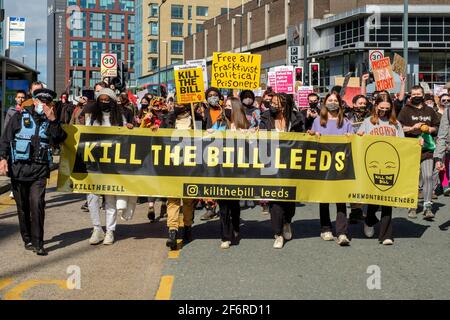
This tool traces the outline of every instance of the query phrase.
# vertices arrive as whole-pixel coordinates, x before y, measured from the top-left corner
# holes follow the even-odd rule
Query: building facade
[[[5,31],[4,32],[5,25],[4,20],[6,20],[5,15],[4,9],[4,5],[3,0],[0,0],[0,13],[4,14],[3,15],[3,20],[0,20],[0,54],[4,55],[4,41],[5,41],[4,37]]]
[[[180,64],[184,62],[184,38],[203,30],[203,23],[213,17],[221,15],[227,15],[231,9],[248,1],[236,0],[218,0],[214,1],[206,0],[194,0],[190,1],[172,0],[165,1],[163,4],[161,0],[136,0],[136,72],[139,86],[148,83],[157,83],[160,75],[163,83],[169,82],[169,89],[173,80],[173,65]],[[159,16],[159,9],[161,9],[161,16]],[[161,75],[157,74],[161,69]],[[161,26],[158,25],[160,20]]]
[[[341,77],[352,71],[354,76],[359,76],[368,69],[369,59],[369,50],[383,49],[385,56],[393,57],[394,53],[403,54],[403,0],[308,0],[308,62],[320,62],[321,85],[318,90],[325,92],[333,85],[335,77]],[[263,78],[268,69],[275,66],[287,64],[289,46],[300,46],[300,66],[303,61],[303,8],[304,0],[252,0],[244,6],[243,33],[240,32],[240,22],[238,18],[219,17],[205,22],[203,31],[194,34],[185,38],[185,59],[206,59],[211,62],[213,51],[226,51],[239,52],[241,40],[244,44],[241,50],[262,55]],[[410,83],[427,82],[431,88],[435,84],[443,84],[450,81],[450,0],[409,0],[409,9],[408,46]],[[239,12],[241,8],[235,8],[232,13]],[[373,84],[368,89],[373,91]]]
[[[129,74],[128,86],[135,86],[135,74],[134,70],[135,54],[134,42],[135,34],[135,0],[48,0],[48,32],[49,40],[48,59],[49,63],[48,70],[49,84],[51,84],[50,75],[53,75],[54,86],[60,94],[67,86],[83,88],[93,88],[94,84],[101,80],[101,53],[108,53],[117,54],[118,61],[123,61],[128,68]],[[64,65],[60,62],[64,55]],[[64,81],[60,80],[64,74]],[[51,39],[57,40],[52,42]]]

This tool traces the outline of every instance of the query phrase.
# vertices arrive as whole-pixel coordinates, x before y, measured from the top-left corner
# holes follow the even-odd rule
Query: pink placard
[[[294,75],[293,71],[289,70],[279,70],[281,71],[276,71],[276,91],[277,93],[281,93],[294,94]]]
[[[296,97],[297,107],[300,108],[305,108],[309,107],[308,99],[308,95],[314,92],[313,87],[306,86],[304,87],[300,87],[298,91],[297,92]]]

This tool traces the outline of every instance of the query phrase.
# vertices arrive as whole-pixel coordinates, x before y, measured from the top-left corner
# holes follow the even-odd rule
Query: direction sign
[[[104,77],[117,77],[117,55],[115,54],[102,54],[101,57],[101,76]]]
[[[9,17],[8,22],[8,24],[9,46],[14,47],[24,47],[25,45],[25,27],[26,19],[22,17]]]
[[[301,47],[299,46],[290,46],[288,52],[288,64],[294,66],[299,66],[300,54]]]

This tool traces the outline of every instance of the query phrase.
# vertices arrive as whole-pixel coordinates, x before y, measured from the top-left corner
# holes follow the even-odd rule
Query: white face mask
[[[38,113],[40,115],[42,115],[44,113],[43,104],[42,102],[39,102],[38,105],[35,110],[37,114]]]

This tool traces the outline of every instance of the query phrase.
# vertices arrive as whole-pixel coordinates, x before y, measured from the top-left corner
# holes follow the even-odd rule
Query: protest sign
[[[304,87],[299,87],[296,96],[296,104],[298,108],[309,108],[308,95],[314,92],[313,87],[311,86],[302,86]]]
[[[383,90],[389,90],[395,88],[394,77],[389,57],[381,59],[372,62],[372,67],[374,75],[376,86],[376,90],[380,91]]]
[[[192,68],[192,66],[187,65],[183,66],[178,66],[174,71],[174,75],[176,88],[177,98],[178,103],[184,104],[185,103],[190,103],[203,102],[205,99],[205,91],[203,77],[203,72],[201,67]]]
[[[160,129],[156,132],[146,129],[136,128],[132,130],[122,127],[65,126],[64,130],[69,134],[62,147],[58,181],[58,190],[67,192],[138,196],[157,196],[175,198],[255,199],[329,203],[366,203],[410,208],[417,206],[419,171],[421,148],[416,139],[366,135],[362,136],[312,136],[301,133],[218,131],[213,132],[186,130]]]
[[[260,75],[261,71],[260,67],[261,63],[261,55],[255,54],[244,54],[230,53],[214,52],[212,66],[212,78],[211,85],[218,88],[243,89],[256,90],[260,85]]]
[[[295,93],[294,86],[294,68],[291,66],[281,66],[275,68],[275,81],[276,83],[274,91],[278,93],[282,93],[293,94]]]
[[[406,76],[406,61],[403,57],[396,53],[394,55],[394,60],[392,68],[393,72],[395,72],[399,75],[402,76]]]
[[[433,93],[434,95],[439,97],[443,94],[445,94],[447,93],[447,89],[445,89],[445,85],[440,85],[434,84]]]

